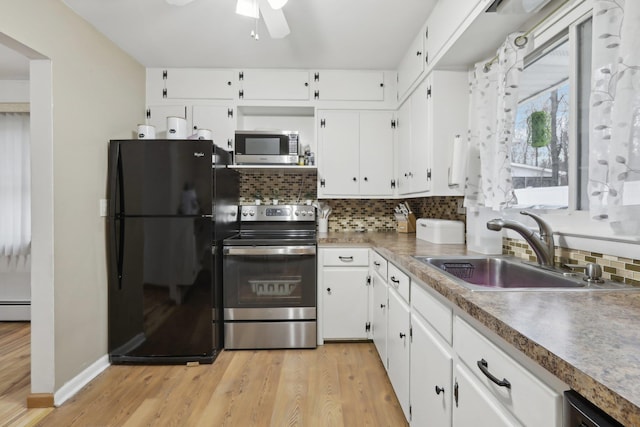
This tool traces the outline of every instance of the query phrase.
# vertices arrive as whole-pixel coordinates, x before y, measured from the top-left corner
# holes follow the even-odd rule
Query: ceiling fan
[[[289,26],[283,13],[282,8],[289,0],[237,0],[236,9],[237,14],[253,18],[258,20],[261,14],[271,38],[277,39],[286,37],[290,32]],[[169,4],[177,6],[184,6],[194,0],[164,0]],[[258,39],[257,33],[252,30],[252,37]]]

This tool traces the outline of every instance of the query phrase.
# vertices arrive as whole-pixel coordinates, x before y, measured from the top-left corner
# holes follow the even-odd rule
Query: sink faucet
[[[539,232],[535,232],[522,223],[511,220],[499,218],[493,219],[487,222],[487,228],[490,230],[499,231],[505,228],[511,229],[519,233],[527,242],[531,247],[535,253],[539,264],[545,266],[554,266],[555,249],[554,245],[553,232],[549,224],[537,215],[526,211],[521,211],[520,214],[529,216],[535,220],[539,228]]]

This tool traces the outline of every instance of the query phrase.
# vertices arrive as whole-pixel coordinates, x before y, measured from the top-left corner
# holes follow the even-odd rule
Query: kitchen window
[[[581,21],[572,27],[563,28],[525,58],[525,67],[520,78],[519,97],[511,155],[512,177],[518,208],[549,209],[588,209],[587,185],[588,177],[588,134],[590,77],[591,18]]]

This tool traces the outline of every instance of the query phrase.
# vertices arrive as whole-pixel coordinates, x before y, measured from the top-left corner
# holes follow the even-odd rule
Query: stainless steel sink
[[[515,257],[500,256],[429,257],[423,256],[414,256],[415,259],[439,269],[458,283],[474,291],[543,290],[640,290],[640,289],[626,284],[610,281],[605,281],[601,283],[588,283],[582,279],[583,275],[573,272],[551,267],[544,267],[527,263]]]

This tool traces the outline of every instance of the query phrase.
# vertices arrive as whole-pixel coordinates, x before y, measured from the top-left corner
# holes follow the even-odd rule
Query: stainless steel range
[[[258,205],[254,206],[242,206],[240,214],[241,221],[240,234],[223,241],[224,313],[225,349],[308,348],[316,348],[316,255],[315,208],[307,205]]]

